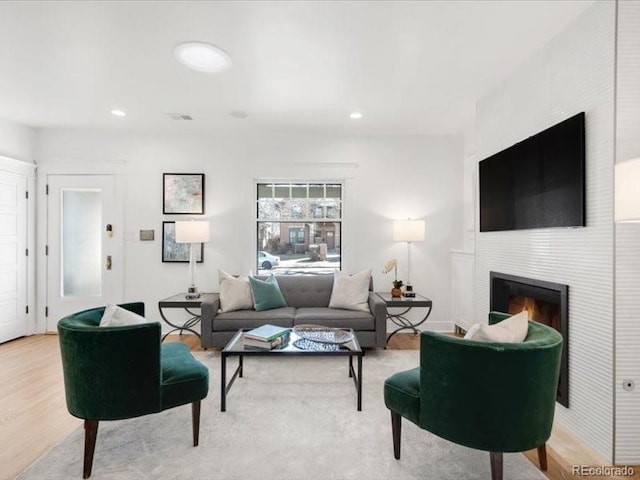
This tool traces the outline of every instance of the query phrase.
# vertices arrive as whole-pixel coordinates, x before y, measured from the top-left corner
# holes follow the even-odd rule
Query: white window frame
[[[308,223],[336,223],[340,225],[340,232],[339,236],[340,246],[340,258],[339,267],[325,272],[312,271],[308,274],[331,274],[336,271],[345,269],[345,262],[343,244],[344,235],[343,230],[345,219],[345,190],[347,182],[342,179],[338,180],[334,179],[285,179],[287,180],[258,178],[253,180],[253,203],[252,201],[254,227],[253,254],[253,264],[257,272],[261,272],[258,263],[258,251],[260,251],[258,243],[259,237],[259,224],[266,222],[303,224]],[[318,218],[311,216],[307,208],[307,216],[300,218],[264,218],[259,218],[259,209],[258,186],[262,184],[283,185],[290,185],[305,184],[309,186],[318,185],[323,185],[325,189],[325,198],[335,198],[333,197],[326,197],[326,186],[336,185],[340,187],[340,216],[336,218]],[[274,270],[273,274],[281,274],[285,275],[294,273],[278,272]],[[288,197],[291,198],[302,198],[300,197]],[[307,199],[309,198],[307,190]]]

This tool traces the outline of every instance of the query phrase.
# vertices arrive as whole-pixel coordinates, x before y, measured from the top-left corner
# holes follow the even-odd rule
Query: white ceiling
[[[593,3],[592,1],[526,0],[498,1],[272,2],[124,2],[1,2],[0,7],[0,117],[35,127],[117,128],[153,131],[183,130],[213,133],[240,130],[300,129],[341,133],[418,134],[461,133],[472,120],[476,99],[495,85]],[[228,51],[233,61],[232,70],[219,74],[206,74],[189,70],[176,62],[171,51],[177,43],[196,40],[212,43]],[[193,122],[170,120],[164,113],[184,113],[194,116]],[[116,107],[127,111],[127,118],[117,118],[108,113]],[[356,121],[348,119],[349,112],[362,111],[365,118]],[[237,109],[249,113],[244,120],[228,115]]]

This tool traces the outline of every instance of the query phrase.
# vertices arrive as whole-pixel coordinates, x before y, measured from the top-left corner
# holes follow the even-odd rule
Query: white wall
[[[477,173],[476,135],[475,123],[465,130],[464,141],[463,186],[463,228],[464,252],[474,252],[475,246],[475,228],[477,193],[478,178]]]
[[[184,290],[188,278],[186,265],[161,263],[161,221],[177,218],[162,215],[162,172],[206,173],[206,216],[211,220],[212,236],[205,248],[205,263],[198,267],[198,284],[202,291],[217,291],[217,268],[237,274],[255,269],[255,194],[252,183],[255,178],[296,179],[346,179],[343,243],[344,271],[351,272],[372,268],[376,290],[390,291],[392,277],[381,273],[385,261],[394,256],[400,261],[399,277],[406,279],[406,245],[392,242],[392,219],[425,218],[427,228],[426,241],[412,246],[412,282],[416,290],[434,300],[434,309],[430,319],[432,329],[449,327],[450,284],[449,249],[461,247],[463,137],[365,136],[339,136],[302,134],[295,132],[239,136],[141,135],[75,130],[43,130],[38,133],[36,159],[46,168],[52,165],[79,162],[86,163],[90,172],[92,162],[124,162],[125,222],[125,300],[144,300],[150,312],[156,312],[158,300]],[[155,229],[155,242],[139,242],[139,229]]]
[[[33,129],[17,123],[4,120],[0,120],[0,156],[3,156],[31,163],[33,162],[33,151],[35,134]]]
[[[524,231],[476,233],[476,314],[483,319],[489,310],[489,270],[569,284],[570,374],[570,409],[557,405],[556,420],[610,461],[613,457],[613,194],[614,62],[615,2],[598,2],[578,18],[564,31],[478,102],[477,117],[477,161],[481,160],[580,111],[586,111],[586,193],[587,227],[571,229],[540,229]]]

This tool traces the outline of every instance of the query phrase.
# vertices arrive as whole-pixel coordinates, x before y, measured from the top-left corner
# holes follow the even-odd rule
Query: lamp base
[[[185,296],[186,299],[195,299],[200,298],[201,294],[197,291],[197,287],[195,285],[191,285],[188,289],[188,291],[186,295]]]

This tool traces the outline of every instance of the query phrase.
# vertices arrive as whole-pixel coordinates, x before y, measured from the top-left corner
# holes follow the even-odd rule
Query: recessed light
[[[166,115],[173,120],[193,120],[193,118],[191,115],[182,113],[165,113],[165,115]]]
[[[225,51],[216,46],[202,42],[186,42],[175,47],[174,53],[177,60],[186,66],[195,70],[209,73],[218,72],[228,69],[231,65],[231,59]]]
[[[126,112],[123,111],[118,109],[113,109],[115,110],[111,110],[111,114],[115,116],[121,117],[125,117],[126,116]]]
[[[362,113],[358,112],[354,112],[349,115],[349,117],[352,119],[361,119],[363,117]]]
[[[244,111],[239,110],[235,110],[231,112],[230,113],[229,115],[235,118],[240,119],[244,119],[248,117],[248,113]]]

